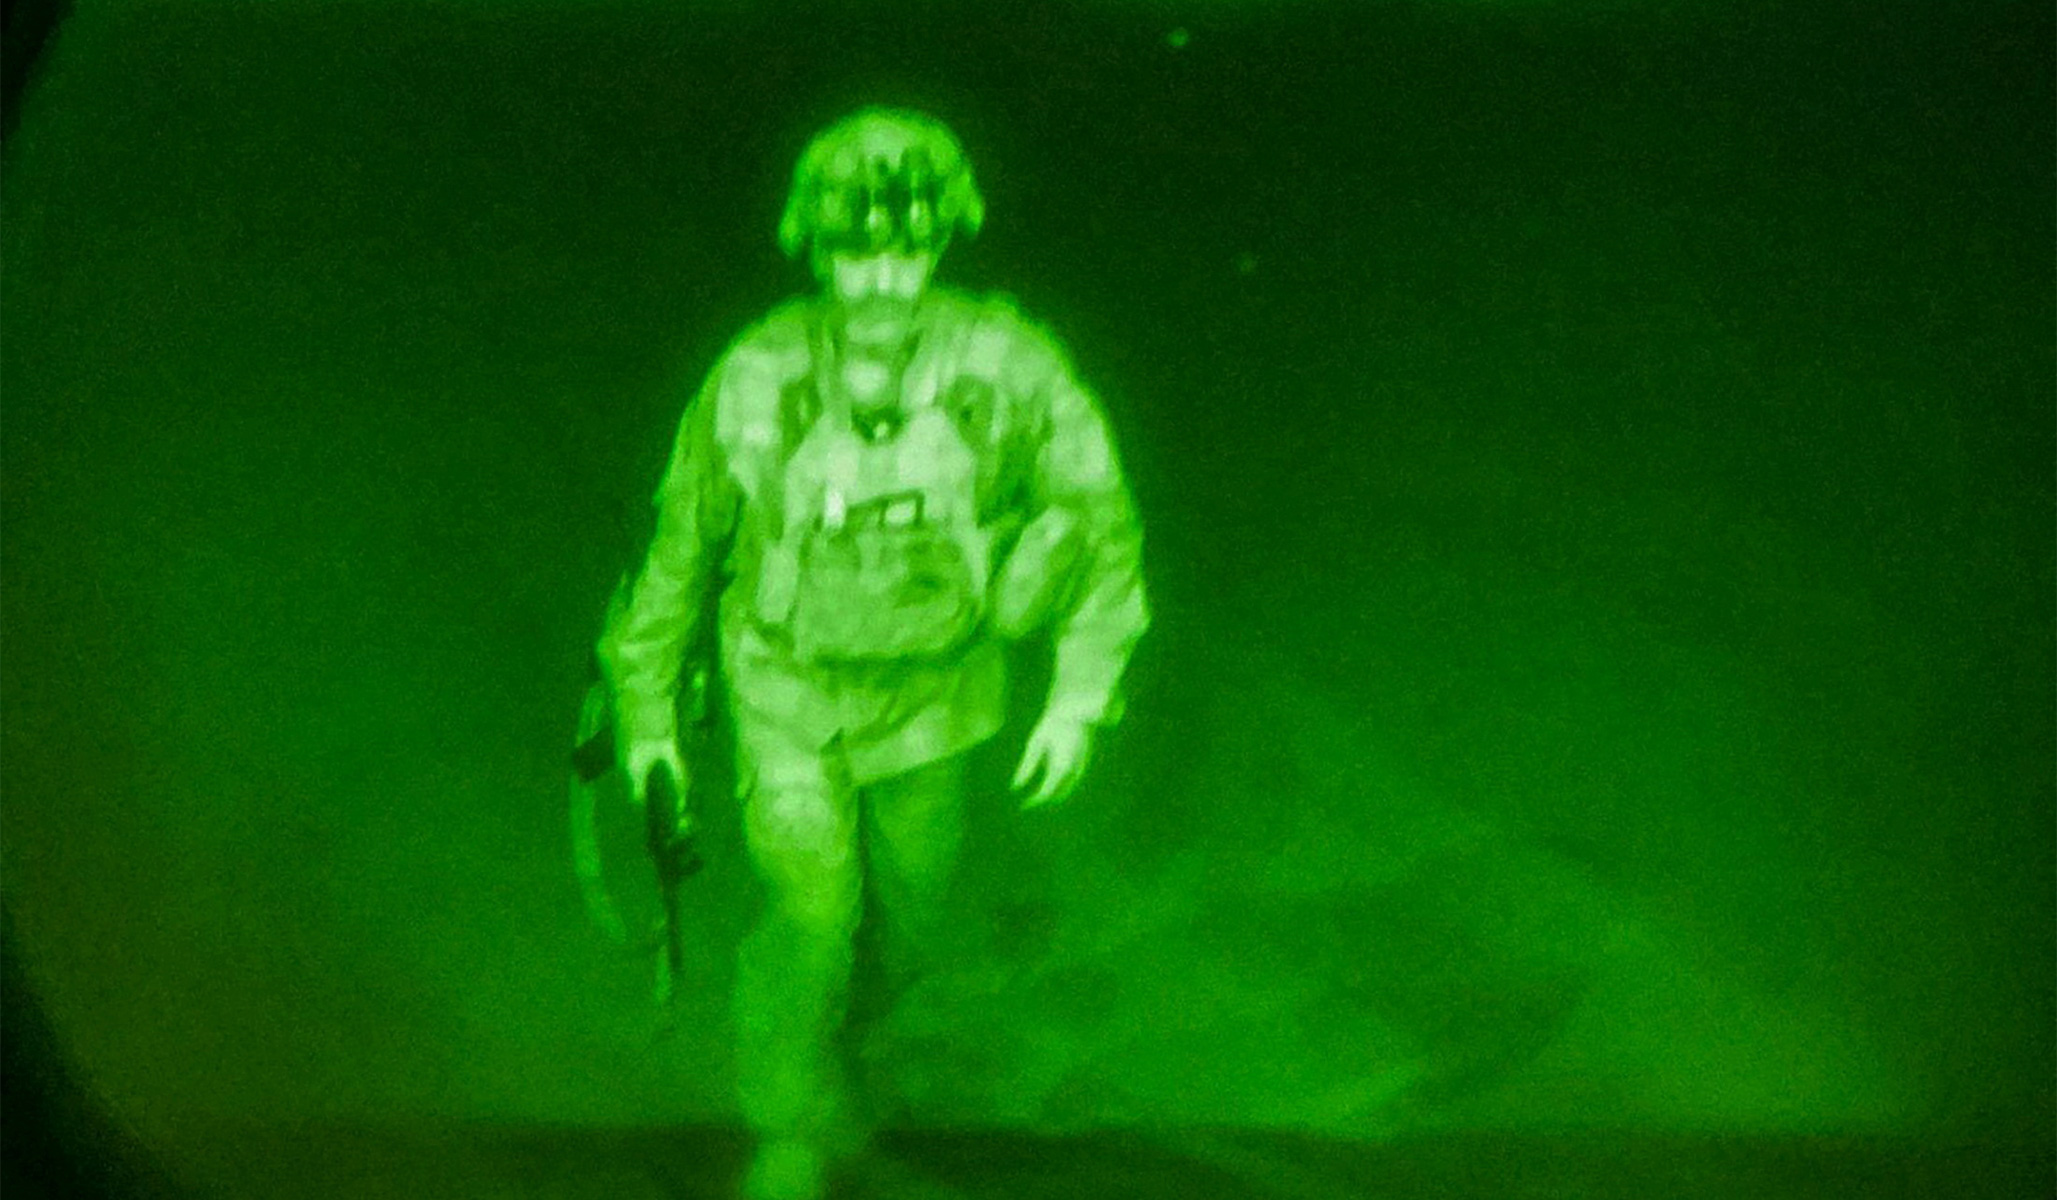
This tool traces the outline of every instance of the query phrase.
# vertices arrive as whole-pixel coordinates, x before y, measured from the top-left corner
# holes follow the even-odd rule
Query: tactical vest
[[[947,659],[963,649],[983,628],[1005,638],[1023,637],[1063,601],[1077,567],[1078,541],[1072,515],[1057,509],[1034,514],[1019,509],[1031,452],[1012,427],[992,364],[972,363],[977,317],[925,329],[921,350],[893,386],[897,390],[896,429],[883,435],[865,428],[840,376],[831,336],[821,321],[810,322],[812,370],[793,385],[807,404],[783,403],[786,454],[764,499],[777,508],[776,535],[763,550],[754,600],[756,620],[783,633],[801,662],[832,664]]]
[[[811,333],[813,367],[808,380],[817,414],[785,458],[776,490],[782,534],[765,552],[755,603],[758,620],[785,632],[802,663],[855,663],[947,657],[969,642],[983,617],[993,535],[977,520],[979,455],[936,399],[934,383],[902,375],[890,384],[898,390],[897,429],[884,436],[860,428],[827,332],[818,321]]]

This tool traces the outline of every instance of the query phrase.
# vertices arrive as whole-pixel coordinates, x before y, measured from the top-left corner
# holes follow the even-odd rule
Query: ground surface
[[[1113,1133],[1057,1139],[998,1133],[922,1134],[887,1138],[882,1145],[934,1187],[937,1200],[1074,1200],[1087,1197],[1180,1200],[1355,1200],[1376,1197],[1446,1197],[1452,1200],[1655,1200],[1796,1200],[1819,1197],[1864,1197],[1868,1200],[2043,1197],[2052,1194],[2050,1154],[1995,1147],[1949,1147],[1860,1140],[1454,1135],[1369,1147],[1273,1133],[1193,1130],[1155,1134]],[[718,1130],[615,1133],[497,1129],[398,1134],[364,1128],[219,1132],[199,1155],[192,1178],[211,1181],[201,1194],[229,1200],[381,1200],[387,1196],[430,1200],[691,1200],[730,1196],[748,1147],[737,1133]],[[928,1200],[923,1190],[904,1182],[888,1189],[846,1189],[848,1200]]]

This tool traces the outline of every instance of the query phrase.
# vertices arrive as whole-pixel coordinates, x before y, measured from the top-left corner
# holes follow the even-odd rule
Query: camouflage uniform
[[[868,846],[875,891],[887,920],[888,946],[913,954],[933,943],[959,837],[961,756],[999,731],[1005,710],[1006,641],[1038,623],[1028,593],[1044,598],[1055,658],[1047,710],[1103,727],[1121,716],[1120,676],[1149,619],[1141,574],[1141,533],[1103,416],[1053,339],[1004,301],[935,288],[923,298],[898,384],[899,431],[872,442],[837,381],[827,301],[794,300],[743,335],[725,354],[684,416],[657,499],[657,529],[639,578],[600,642],[624,738],[674,737],[676,682],[704,589],[719,586],[720,658],[736,735],[738,789],[749,853],[770,894],[766,912],[741,949],[735,992],[740,1097],[747,1120],[762,1136],[832,1140],[850,1115],[833,1040],[844,1014]],[[866,565],[881,554],[933,564],[932,578],[969,581],[969,598],[902,572],[885,627],[866,628]],[[1061,514],[1071,552],[1031,561],[1023,531],[1041,516]],[[862,527],[878,532],[835,553],[832,533]],[[878,653],[852,652],[851,639],[877,641]],[[933,535],[909,550],[916,529]]]

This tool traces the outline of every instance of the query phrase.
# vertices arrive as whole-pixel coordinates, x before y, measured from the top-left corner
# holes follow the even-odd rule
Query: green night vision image
[[[1783,6],[1757,0],[830,6],[607,0],[52,3],[9,7],[0,319],[0,895],[5,911],[5,1192],[11,1196],[692,1200],[1290,1200],[2042,1197],[2057,1193],[2057,100],[2051,13],[2013,0]]]

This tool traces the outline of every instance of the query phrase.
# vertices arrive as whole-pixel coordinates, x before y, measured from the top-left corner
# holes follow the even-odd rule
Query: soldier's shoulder
[[[808,366],[811,313],[810,301],[805,298],[794,298],[781,304],[742,332],[732,343],[723,359],[723,370],[730,373],[740,372],[784,378],[805,372]]]
[[[810,315],[804,298],[785,302],[737,335],[722,354],[702,393],[709,411],[703,417],[712,423],[716,441],[729,447],[766,441],[773,426],[780,401],[787,388],[810,371]]]
[[[1028,314],[1015,296],[1005,292],[955,293],[953,298],[971,332],[971,357],[1009,374],[1033,373],[1060,368],[1066,357],[1062,342],[1048,325]]]
[[[976,292],[945,289],[944,296],[956,306],[966,319],[1001,334],[1020,337],[1047,336],[1045,326],[1030,315],[1015,294],[999,290]]]

